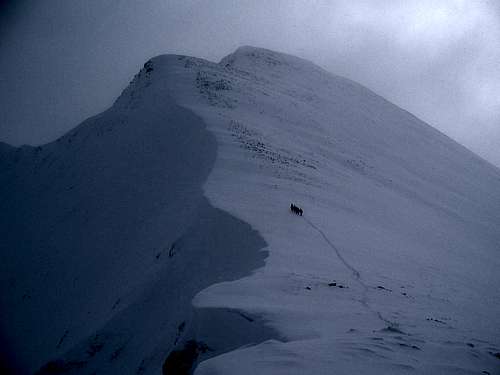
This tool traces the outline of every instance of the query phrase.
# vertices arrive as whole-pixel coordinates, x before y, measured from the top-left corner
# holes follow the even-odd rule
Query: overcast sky
[[[254,45],[294,54],[313,61],[328,70],[359,82],[421,118],[500,167],[500,1],[420,0],[342,0],[336,1],[206,0],[85,0],[25,0],[21,1],[0,1],[0,140],[13,144],[38,144],[53,140],[88,117],[106,109],[125,87],[146,60],[155,55],[166,53],[186,54],[217,61],[241,45]]]

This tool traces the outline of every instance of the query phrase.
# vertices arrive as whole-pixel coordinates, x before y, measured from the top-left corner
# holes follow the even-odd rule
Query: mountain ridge
[[[206,343],[216,356],[199,352],[197,373],[310,373],[351,372],[448,373],[493,369],[499,344],[493,322],[500,311],[494,288],[498,280],[497,250],[500,243],[500,171],[436,130],[366,88],[295,57],[247,46],[215,63],[187,56],[163,55],[150,59],[108,110],[88,120],[54,142],[31,151],[19,161],[7,156],[2,161],[2,211],[8,213],[0,226],[10,236],[1,253],[4,262],[2,304],[8,303],[11,319],[30,300],[52,299],[51,290],[28,293],[41,280],[49,280],[63,295],[53,303],[69,321],[88,326],[77,335],[69,323],[54,323],[47,306],[38,305],[48,324],[56,324],[53,334],[41,334],[40,346],[48,348],[38,361],[62,358],[58,365],[71,374],[97,370],[107,373],[121,373],[132,367],[140,373],[157,373],[171,354],[190,340]],[[234,269],[247,269],[240,277],[204,286],[193,298],[194,316],[200,311],[200,318],[189,318],[189,297],[183,298],[182,280],[166,278],[168,268],[188,270],[200,255],[194,249],[205,249],[215,257],[231,250],[235,253]],[[229,214],[237,228],[248,228],[227,246],[203,229],[189,230],[191,223],[200,221],[222,237],[231,237],[222,224]],[[89,319],[73,313],[75,296],[91,287],[113,297],[94,296],[83,304],[94,311]],[[139,303],[150,294],[156,317],[164,310],[175,318],[150,319]],[[78,269],[79,280],[62,285],[58,269],[69,274]],[[176,245],[184,233],[200,233],[185,238],[195,244],[184,250]],[[289,214],[291,201],[304,208],[304,218]],[[178,312],[161,298],[187,302]],[[101,233],[102,248],[90,241],[92,231]],[[89,254],[104,260],[105,267],[85,260]],[[13,273],[27,267],[22,280],[13,283]],[[205,214],[204,198],[220,215]],[[248,258],[236,256],[248,240]],[[5,259],[11,248],[20,253],[14,261]],[[220,324],[226,319],[231,322],[226,336]],[[230,331],[239,333],[234,345],[224,345],[233,340]],[[33,243],[20,245],[19,238],[31,238]],[[71,245],[72,233],[79,233],[76,245]],[[264,242],[251,240],[253,230]],[[53,258],[53,247],[61,254],[71,254]],[[133,311],[120,316],[114,309]],[[25,290],[14,284],[34,284]],[[85,279],[85,269],[95,276]],[[19,348],[26,344],[17,337]]]

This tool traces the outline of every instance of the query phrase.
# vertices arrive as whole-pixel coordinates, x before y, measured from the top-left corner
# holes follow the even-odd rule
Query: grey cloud
[[[106,108],[126,85],[138,68],[151,56],[163,53],[179,53],[217,60],[244,43],[295,54],[313,61],[334,73],[354,79],[425,120],[489,160],[500,165],[500,27],[500,4],[486,1],[471,2],[456,0],[402,2],[393,0],[377,1],[249,1],[203,1],[199,0],[169,1],[89,0],[85,2],[54,0],[41,2],[26,1],[2,21],[2,28],[9,31],[0,35],[0,70],[5,73],[0,78],[0,139],[14,143],[40,143],[53,139],[85,118]]]

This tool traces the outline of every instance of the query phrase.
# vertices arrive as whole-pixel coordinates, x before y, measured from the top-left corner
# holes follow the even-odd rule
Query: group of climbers
[[[290,208],[292,212],[298,215],[302,216],[303,214],[303,210],[297,206],[292,203],[291,202]]]

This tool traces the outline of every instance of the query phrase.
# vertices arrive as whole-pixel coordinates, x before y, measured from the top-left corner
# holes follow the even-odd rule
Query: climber
[[[302,216],[303,212],[303,210],[297,206],[296,206],[292,203],[291,202],[290,208],[292,212],[298,215]]]

